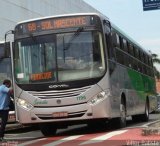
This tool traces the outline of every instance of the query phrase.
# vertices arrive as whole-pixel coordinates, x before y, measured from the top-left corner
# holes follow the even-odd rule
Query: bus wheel
[[[141,115],[141,119],[142,121],[147,122],[149,119],[149,102],[147,98],[145,106],[145,113]]]
[[[150,101],[146,100],[145,109],[145,113],[143,114],[138,115],[134,115],[132,116],[132,120],[135,122],[147,122],[149,119],[149,102]]]
[[[121,128],[126,127],[126,108],[124,104],[124,103],[123,101],[120,105],[120,111],[119,124],[120,129]]]
[[[118,128],[122,128],[126,127],[126,107],[123,101],[122,102],[120,105],[120,117],[113,119],[114,123],[113,121],[114,124],[114,127]]]
[[[41,131],[44,136],[52,136],[56,134],[57,128],[55,128],[53,123],[41,123],[43,124],[39,124],[39,127]]]

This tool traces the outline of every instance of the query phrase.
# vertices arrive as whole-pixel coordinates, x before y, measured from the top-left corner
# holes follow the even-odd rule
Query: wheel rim
[[[149,117],[149,110],[147,102],[146,104],[146,109],[145,113],[146,111],[146,116]]]

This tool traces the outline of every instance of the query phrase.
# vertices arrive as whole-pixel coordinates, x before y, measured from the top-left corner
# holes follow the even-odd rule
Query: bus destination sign
[[[87,25],[91,25],[90,22],[90,16],[78,16],[74,17],[68,17],[62,18],[64,17],[58,18],[52,18],[46,19],[35,21],[30,22],[21,24],[18,27],[18,33],[31,33],[43,31],[50,30],[60,29],[74,27],[82,27]]]
[[[146,11],[151,10],[155,10],[160,9],[160,0],[143,0],[143,10]]]

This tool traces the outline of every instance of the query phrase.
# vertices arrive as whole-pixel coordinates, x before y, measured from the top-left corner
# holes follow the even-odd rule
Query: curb
[[[7,123],[6,127],[6,131],[14,130],[18,128],[23,128],[23,126],[21,124],[17,123]]]
[[[142,134],[143,136],[154,135],[160,135],[160,120],[156,120],[158,121],[155,121],[151,123],[150,123],[147,125],[144,126],[146,127],[142,129]]]
[[[23,131],[34,130],[32,129],[37,130],[38,129],[39,131],[39,127],[38,127],[35,125],[23,125],[19,123],[8,123],[6,126],[5,132],[9,132],[13,131],[16,132],[14,131],[19,132]]]

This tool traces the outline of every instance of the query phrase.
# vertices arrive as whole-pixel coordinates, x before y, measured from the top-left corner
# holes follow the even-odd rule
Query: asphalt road
[[[118,130],[113,127],[109,127],[106,123],[106,126],[93,128],[86,127],[88,126],[84,124],[82,125],[78,125],[70,126],[66,129],[62,129],[58,130],[56,136],[72,135],[83,134],[99,133],[104,132]],[[6,132],[6,137],[10,138],[14,138],[17,139],[21,137],[25,139],[29,139],[42,138],[44,137],[39,130],[40,129],[36,126],[32,127],[28,127],[12,130]],[[138,122],[136,123],[132,121],[130,117],[128,118],[127,119],[127,128],[138,127],[142,127],[142,126],[154,121],[155,121],[159,119],[160,121],[160,113],[156,113],[154,114],[150,114],[150,118],[149,122]]]

